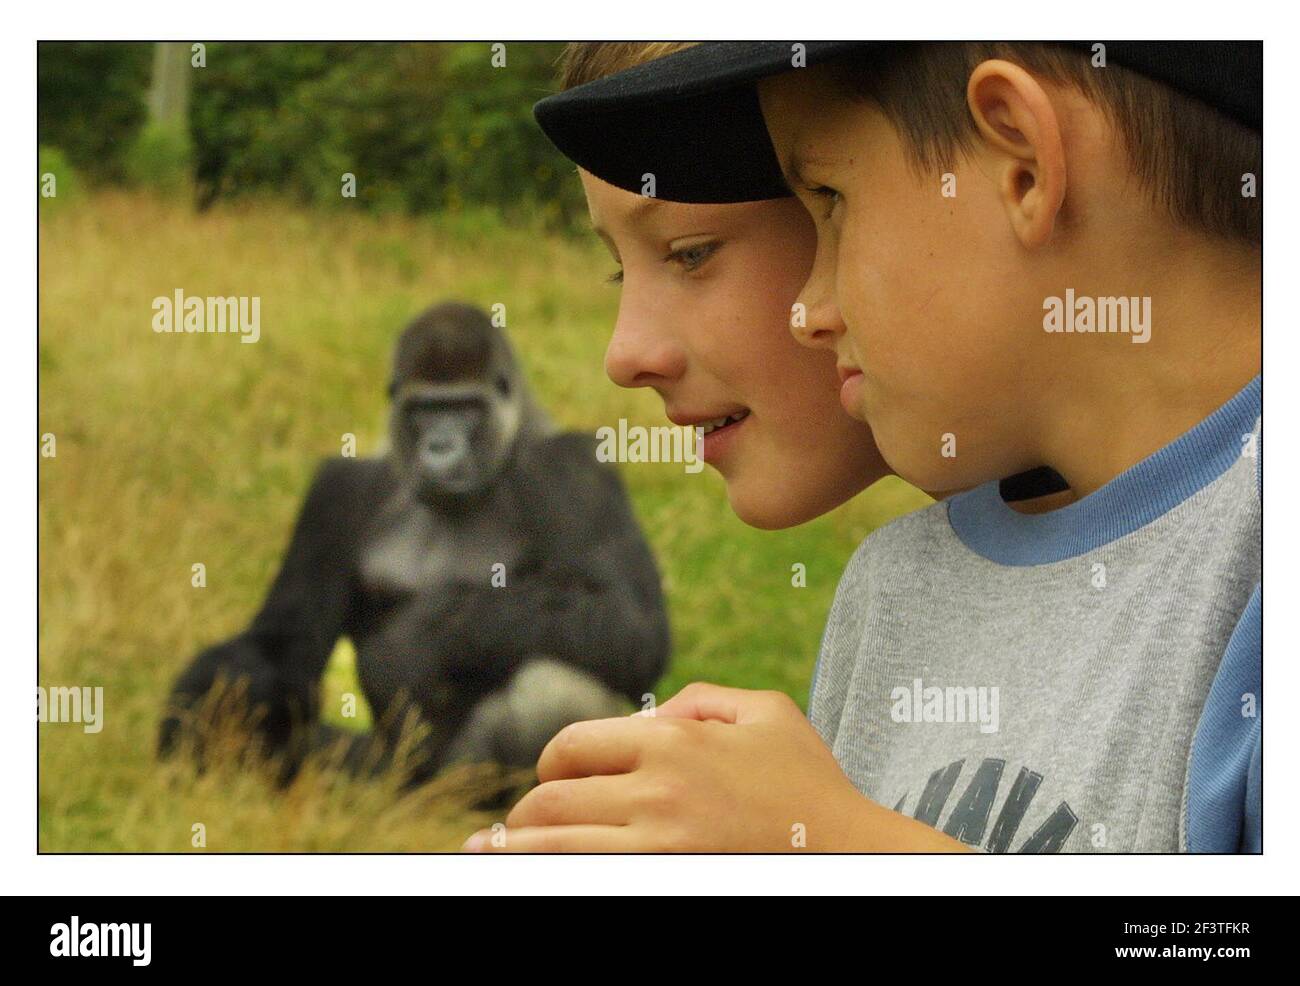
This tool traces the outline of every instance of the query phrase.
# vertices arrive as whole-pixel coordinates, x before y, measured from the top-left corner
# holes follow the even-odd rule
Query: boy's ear
[[[972,71],[967,88],[967,103],[986,147],[995,157],[1000,194],[1016,235],[1027,248],[1033,249],[1047,243],[1064,200],[1066,185],[1065,153],[1056,109],[1044,88],[1024,69],[1003,59],[985,60]]]

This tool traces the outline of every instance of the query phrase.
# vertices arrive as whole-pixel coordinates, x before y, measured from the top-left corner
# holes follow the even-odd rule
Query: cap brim
[[[535,119],[559,150],[583,169],[618,187],[672,201],[691,203],[727,203],[769,199],[790,195],[773,151],[760,108],[755,83],[763,78],[793,69],[797,52],[801,64],[811,65],[882,42],[857,42],[776,42],[706,42],[543,99],[534,108]]]

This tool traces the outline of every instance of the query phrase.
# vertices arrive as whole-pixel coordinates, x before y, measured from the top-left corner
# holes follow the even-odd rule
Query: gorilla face
[[[412,491],[422,501],[441,508],[479,495],[493,482],[510,456],[518,428],[516,405],[511,402],[508,378],[503,378],[499,384],[490,388],[477,383],[439,384],[412,381],[402,386],[395,396],[393,410],[393,444]]]
[[[475,485],[476,472],[471,451],[477,439],[480,443],[485,410],[481,402],[473,398],[457,399],[448,397],[423,399],[415,398],[409,399],[404,408],[405,422],[414,439],[416,471],[423,475],[426,485],[439,485],[453,492],[460,492]]]
[[[504,337],[481,311],[464,305],[448,304],[429,310],[412,322],[399,341],[390,391],[392,401],[391,436],[395,466],[417,499],[440,510],[467,506],[487,491],[512,456],[524,415],[525,394],[512,353]]]

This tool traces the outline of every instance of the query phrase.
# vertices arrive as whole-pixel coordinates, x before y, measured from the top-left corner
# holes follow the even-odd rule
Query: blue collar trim
[[[1019,514],[1001,499],[998,481],[988,483],[949,499],[947,517],[956,535],[970,550],[1000,565],[1027,566],[1057,562],[1087,553],[1140,529],[1195,494],[1226,472],[1243,453],[1243,436],[1252,433],[1262,415],[1262,378],[1258,375],[1236,396],[1182,436],[1124,472],[1092,494],[1063,508],[1039,515]]]

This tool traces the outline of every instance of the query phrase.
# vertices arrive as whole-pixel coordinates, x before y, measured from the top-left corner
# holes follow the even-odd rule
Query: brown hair
[[[574,42],[567,44],[559,60],[561,89],[567,90],[577,86],[693,46],[696,42]]]
[[[966,84],[974,68],[988,58],[1004,58],[1051,82],[1073,87],[1100,107],[1124,142],[1132,173],[1160,207],[1175,220],[1212,236],[1259,245],[1262,241],[1262,220],[1259,199],[1242,195],[1243,176],[1251,174],[1257,182],[1262,171],[1262,135],[1164,85],[1118,66],[1095,67],[1087,54],[1047,43],[979,43],[904,44],[860,61],[850,58],[836,65],[834,75],[850,95],[869,100],[883,112],[897,130],[917,171],[930,172],[952,166],[958,154],[973,149],[977,132],[966,102]]]

